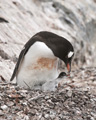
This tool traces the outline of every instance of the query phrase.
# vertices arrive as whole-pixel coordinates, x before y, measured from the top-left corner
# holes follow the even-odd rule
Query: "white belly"
[[[17,84],[21,85],[19,86],[29,87],[31,88],[35,86],[36,85],[38,85],[57,78],[59,73],[58,72],[58,58],[54,56],[53,52],[48,47],[42,42],[38,42],[34,43],[34,45],[32,45],[26,54],[23,61],[22,60],[22,64],[20,65],[18,73],[16,77],[17,81]]]

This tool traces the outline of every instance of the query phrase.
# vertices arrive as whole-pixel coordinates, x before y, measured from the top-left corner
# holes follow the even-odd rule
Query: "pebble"
[[[44,117],[48,119],[49,119],[50,115],[49,117],[49,114],[45,114]]]
[[[29,120],[29,116],[25,115],[23,119],[24,120]]]
[[[1,109],[0,112],[0,116],[4,115],[4,113]]]
[[[72,91],[70,90],[68,90],[67,94],[70,98],[72,95]]]
[[[7,110],[8,108],[8,106],[6,105],[2,105],[1,108],[3,110]]]
[[[14,104],[14,102],[10,101],[9,100],[6,104],[6,105],[11,106],[15,105]]]
[[[45,118],[43,117],[39,120],[45,120]]]

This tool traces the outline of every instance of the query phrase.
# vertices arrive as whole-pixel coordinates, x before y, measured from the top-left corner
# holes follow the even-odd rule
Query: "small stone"
[[[2,105],[1,108],[3,110],[7,110],[8,106],[6,105]]]
[[[90,120],[96,120],[94,117],[91,117]]]
[[[6,104],[9,106],[13,106],[14,104],[14,102],[10,101],[9,100]]]
[[[53,115],[50,115],[51,119],[54,119],[55,118],[55,114],[51,114]]]
[[[95,118],[96,118],[96,113],[92,112],[91,111],[91,115]]]
[[[27,105],[27,101],[25,102],[21,103],[26,106]]]
[[[39,120],[45,120],[45,118],[43,117]]]
[[[59,117],[55,117],[55,119],[53,120],[60,120],[60,118]]]
[[[22,111],[20,111],[16,113],[19,117],[22,113]]]
[[[50,114],[51,119],[54,119],[56,115],[56,112],[52,110],[51,109]]]
[[[0,116],[4,115],[4,114],[2,110],[0,110]]]
[[[72,95],[72,90],[68,90],[67,94],[70,98]]]
[[[23,120],[29,120],[29,116],[25,115]]]
[[[43,116],[47,119],[50,117],[49,114],[45,114],[45,116]]]
[[[49,100],[49,96],[45,96],[46,101],[48,98]]]

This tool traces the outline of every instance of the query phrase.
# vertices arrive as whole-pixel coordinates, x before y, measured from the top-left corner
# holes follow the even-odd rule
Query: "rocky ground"
[[[88,66],[96,66],[96,55],[94,51],[95,51],[96,45],[95,39],[96,33],[96,4],[94,0],[71,0],[63,0],[47,0],[49,1],[41,0],[9,0],[11,1],[4,0],[0,0],[0,69],[2,70],[0,73],[3,77],[9,81],[9,80],[11,76],[16,62],[20,52],[23,47],[24,44],[36,33],[43,30],[51,31],[62,36],[66,38],[73,44],[75,52],[74,60],[73,64],[75,65],[73,66],[81,67],[83,64],[83,67]]]
[[[96,120],[96,68],[89,68],[83,69],[82,68],[72,72],[70,77],[64,78],[63,82],[58,87],[56,91],[52,92],[45,92],[38,90],[37,91],[25,89],[18,86],[7,83],[3,78],[1,78],[0,89],[1,93],[0,94],[0,119],[3,120]]]
[[[96,43],[96,1],[94,0],[52,0],[21,0],[0,0],[0,120],[96,120],[96,58]],[[33,90],[27,90],[18,86],[11,84],[13,83],[8,83],[12,74],[15,65],[19,54],[24,45],[29,39],[33,35],[42,30],[51,31],[60,35],[66,38],[73,44],[75,52],[74,60],[72,62],[72,71],[70,77],[64,77],[60,83],[56,91],[52,92],[46,92],[38,90],[37,91]]]

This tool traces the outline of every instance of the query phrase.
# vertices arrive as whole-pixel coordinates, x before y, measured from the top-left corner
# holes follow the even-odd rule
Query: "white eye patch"
[[[68,58],[71,58],[74,53],[75,52],[70,51],[68,54]]]

